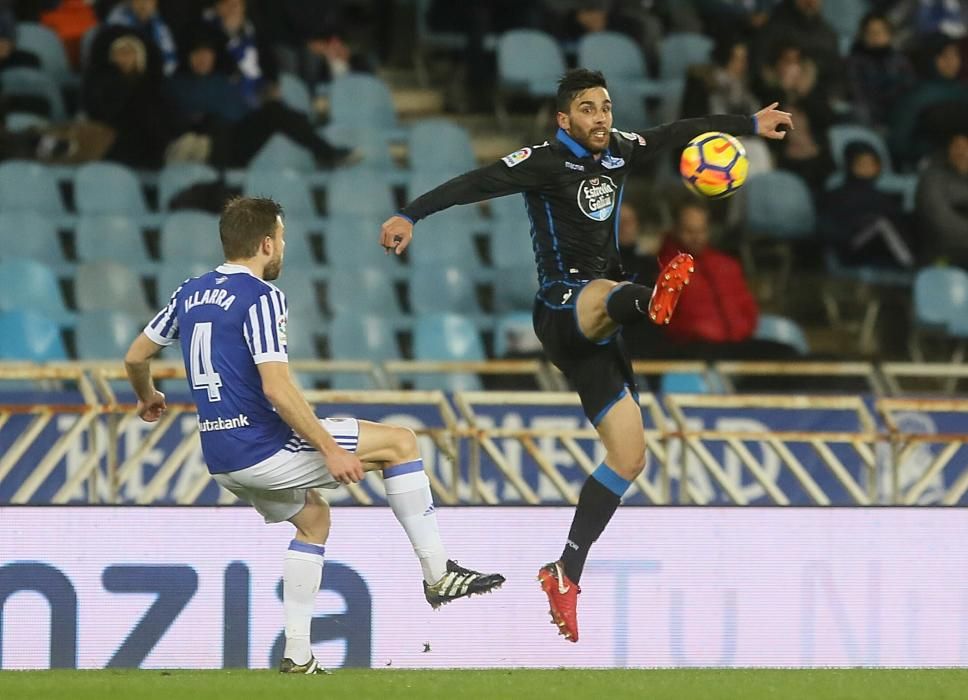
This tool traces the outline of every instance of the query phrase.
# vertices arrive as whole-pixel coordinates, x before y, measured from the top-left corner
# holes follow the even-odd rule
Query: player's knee
[[[607,462],[611,468],[623,478],[630,481],[639,476],[645,468],[647,461],[647,454],[644,442],[640,448],[637,446],[623,451],[623,454],[613,457],[609,457]]]
[[[327,541],[330,530],[330,515],[328,503],[314,491],[310,491],[307,495],[306,504],[295,524],[300,535],[307,541],[318,544],[323,544]]]
[[[420,455],[417,437],[413,430],[409,428],[395,425],[393,437],[393,450],[395,454],[394,462],[398,464],[404,462],[413,461],[419,459]]]

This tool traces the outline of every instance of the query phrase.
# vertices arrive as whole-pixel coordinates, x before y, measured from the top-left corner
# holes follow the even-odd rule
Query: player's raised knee
[[[412,429],[402,426],[393,426],[392,445],[396,457],[395,462],[399,463],[416,460],[420,458],[419,448],[416,434]]]

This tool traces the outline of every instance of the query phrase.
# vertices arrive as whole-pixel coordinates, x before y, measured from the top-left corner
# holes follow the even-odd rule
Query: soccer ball
[[[719,132],[706,132],[693,139],[682,152],[680,163],[680,172],[687,187],[697,193],[710,198],[718,199],[730,196],[744,183],[748,173],[748,162],[743,145],[732,135]]]

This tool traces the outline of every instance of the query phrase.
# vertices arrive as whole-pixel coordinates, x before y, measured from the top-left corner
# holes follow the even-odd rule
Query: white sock
[[[324,546],[300,541],[293,539],[285,556],[283,582],[283,594],[286,623],[285,628],[286,639],[284,656],[298,665],[307,664],[312,656],[310,645],[310,629],[315,597],[320,587],[325,550]]]
[[[392,466],[384,470],[385,487],[388,502],[395,516],[405,530],[420,561],[425,581],[431,585],[446,575],[447,554],[440,537],[429,480],[424,471],[422,460],[418,460]]]

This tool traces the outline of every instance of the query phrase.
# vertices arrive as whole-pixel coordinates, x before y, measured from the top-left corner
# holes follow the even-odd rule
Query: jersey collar
[[[574,139],[563,129],[559,127],[555,138],[568,149],[575,157],[580,158],[591,157],[592,153]],[[610,149],[606,148],[602,153],[602,157],[611,157]]]
[[[216,271],[223,274],[231,274],[244,273],[256,277],[247,266],[228,263],[223,263],[216,268]]]

